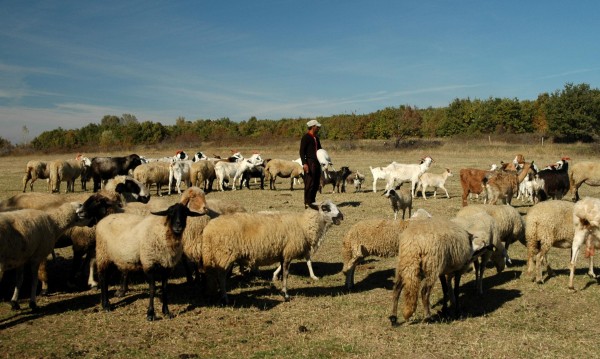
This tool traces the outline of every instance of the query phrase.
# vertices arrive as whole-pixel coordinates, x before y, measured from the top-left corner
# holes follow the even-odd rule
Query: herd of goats
[[[100,287],[102,309],[111,310],[108,294],[108,274],[113,266],[122,274],[118,297],[128,291],[128,274],[141,269],[146,274],[150,288],[150,299],[146,315],[148,320],[156,319],[154,306],[155,282],[161,280],[162,315],[173,317],[169,309],[167,284],[170,273],[177,264],[183,262],[189,279],[203,271],[209,288],[219,293],[221,302],[228,303],[227,280],[234,265],[251,269],[266,265],[280,264],[273,276],[274,281],[281,277],[283,298],[288,301],[287,280],[291,261],[305,258],[312,278],[311,257],[320,246],[329,228],[345,219],[339,208],[329,199],[298,213],[267,211],[250,213],[240,204],[205,197],[215,179],[219,190],[224,190],[227,182],[232,189],[253,177],[260,177],[274,189],[276,178],[289,178],[291,187],[302,175],[302,165],[295,161],[279,160],[264,161],[256,154],[246,160],[238,153],[227,159],[210,159],[198,152],[191,161],[183,151],[172,158],[150,160],[136,155],[45,162],[29,161],[23,183],[23,193],[0,202],[0,281],[7,271],[14,270],[16,278],[11,304],[14,310],[19,309],[19,294],[26,266],[32,273],[29,307],[37,311],[36,296],[39,280],[43,291],[47,290],[46,260],[56,247],[71,245],[74,253],[71,279],[82,269],[85,257],[89,266],[88,285]],[[418,164],[401,164],[394,162],[385,167],[371,168],[374,192],[379,178],[386,182],[385,191],[394,211],[394,219],[365,219],[354,224],[343,237],[342,255],[346,289],[353,289],[356,265],[369,255],[398,258],[394,284],[391,323],[396,325],[398,302],[402,293],[402,314],[406,322],[411,317],[421,296],[426,318],[430,317],[429,297],[435,282],[440,281],[443,290],[442,313],[448,312],[451,304],[454,316],[458,314],[458,291],[461,275],[474,268],[478,293],[483,293],[482,278],[489,261],[501,272],[510,260],[508,246],[518,240],[528,247],[527,271],[535,281],[543,282],[543,269],[550,273],[546,252],[552,247],[572,248],[570,267],[569,288],[573,289],[575,263],[581,247],[590,261],[588,275],[595,277],[592,258],[595,250],[600,248],[600,199],[586,197],[580,200],[577,189],[583,184],[600,186],[600,162],[581,162],[569,167],[568,158],[563,158],[554,165],[541,170],[518,154],[513,161],[489,170],[460,169],[463,208],[452,219],[436,218],[421,209],[412,214],[412,200],[420,190],[425,199],[427,188],[447,191],[444,185],[451,173],[448,168],[443,174],[428,173],[433,158],[427,156]],[[324,170],[322,183],[344,188],[347,181],[359,188],[366,178],[357,172],[351,178],[349,170],[329,171],[330,160],[325,151],[320,157]],[[67,197],[53,195],[64,181],[72,193],[76,178],[82,178],[82,189],[90,178],[94,183],[93,193]],[[182,194],[175,205],[160,196],[150,200],[149,186],[155,184],[159,195],[162,184]],[[525,219],[510,203],[515,196],[534,202]],[[33,192],[33,181],[47,178],[49,193]],[[481,196],[485,204],[467,204],[471,195]],[[185,191],[180,190],[180,182],[189,183]],[[572,195],[573,201],[560,200],[568,194]],[[410,188],[398,187],[408,181]],[[31,191],[26,192],[28,181]]]

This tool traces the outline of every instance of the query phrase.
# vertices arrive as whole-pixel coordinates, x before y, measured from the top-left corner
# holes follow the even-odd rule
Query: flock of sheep
[[[226,159],[210,158],[199,152],[190,161],[186,153],[178,152],[175,157],[154,160],[136,156],[87,158],[80,155],[76,160],[28,164],[23,181],[23,191],[37,179],[48,179],[50,193],[60,191],[60,181],[67,182],[67,191],[74,191],[73,182],[81,176],[83,189],[88,178],[94,180],[94,194],[83,193],[72,202],[57,194],[32,192],[16,195],[0,203],[0,281],[7,270],[15,270],[17,280],[11,303],[13,309],[19,309],[18,299],[25,265],[33,272],[30,306],[35,311],[38,276],[46,290],[45,260],[56,246],[73,245],[74,263],[71,280],[81,268],[84,255],[89,261],[88,285],[100,287],[102,309],[111,310],[108,294],[108,273],[115,266],[121,274],[121,283],[116,295],[121,296],[128,291],[128,273],[141,270],[146,274],[150,287],[150,298],[146,315],[148,321],[156,318],[154,307],[155,281],[161,280],[162,315],[170,317],[167,282],[169,274],[178,263],[184,263],[189,279],[203,271],[208,291],[219,293],[222,303],[228,303],[227,280],[234,265],[251,269],[266,265],[280,264],[273,276],[273,282],[282,274],[281,294],[288,301],[287,281],[292,260],[306,259],[311,277],[315,278],[310,259],[325,239],[329,227],[340,224],[344,217],[337,205],[328,200],[298,213],[265,211],[250,213],[240,204],[205,197],[217,179],[217,190],[240,188],[254,177],[269,181],[269,189],[275,189],[275,178],[290,178],[290,190],[302,175],[301,165],[294,161],[272,159],[265,162],[258,153],[246,158],[237,153]],[[420,187],[424,200],[427,188],[442,189],[449,196],[444,184],[452,174],[448,168],[441,175],[427,172],[434,159],[427,155],[419,164],[392,163],[386,167],[371,168],[375,193],[377,180],[383,179],[386,184],[384,192],[394,212],[394,219],[365,219],[357,222],[344,234],[341,252],[346,289],[353,290],[355,268],[366,256],[397,257],[390,322],[396,325],[398,303],[402,293],[402,315],[407,321],[415,311],[420,293],[427,319],[430,315],[429,297],[435,283],[439,278],[444,295],[442,312],[449,311],[448,300],[456,316],[459,310],[458,293],[461,275],[473,267],[478,294],[483,294],[482,279],[489,261],[500,273],[511,262],[508,252],[509,245],[518,241],[528,246],[528,272],[537,282],[543,282],[543,265],[549,273],[547,253],[551,247],[572,248],[569,288],[573,289],[574,266],[581,246],[590,260],[589,275],[595,277],[592,258],[595,249],[600,247],[600,199],[587,197],[575,203],[559,200],[570,190],[576,200],[580,184],[600,185],[600,164],[591,163],[579,164],[568,170],[568,159],[564,158],[553,168],[541,170],[518,155],[509,166],[488,170],[462,169],[460,173],[464,207],[452,219],[438,218],[421,209],[412,213],[413,201]],[[346,182],[360,189],[365,176],[346,167],[336,172],[328,155],[322,153],[323,176],[322,185],[333,184],[333,190],[344,191]],[[535,203],[524,218],[510,203],[512,197],[522,193]],[[181,195],[175,205],[160,197],[162,184],[176,188]],[[469,193],[480,194],[485,204],[466,204]],[[158,197],[150,198],[149,187],[156,184]],[[565,173],[569,181],[566,191],[562,180]],[[187,182],[187,190],[181,191],[180,182]],[[507,205],[494,205],[500,199]],[[410,182],[410,189],[401,184]]]

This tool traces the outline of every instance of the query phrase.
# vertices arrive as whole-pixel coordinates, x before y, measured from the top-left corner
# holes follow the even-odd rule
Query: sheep
[[[433,286],[438,278],[445,285],[444,275],[455,275],[457,290],[461,272],[471,259],[474,253],[471,241],[471,235],[459,225],[447,219],[433,217],[416,221],[411,221],[400,236],[398,260],[393,290],[391,315],[389,317],[392,325],[396,325],[398,301],[402,290],[406,289],[403,296],[403,316],[406,321],[411,317],[416,308],[418,294],[421,293],[426,319],[430,318],[430,304],[429,299]],[[458,305],[456,298],[459,296],[451,294],[450,297],[457,311]],[[445,309],[446,301],[444,300],[443,304]],[[447,293],[444,290],[444,299]]]
[[[460,225],[464,229],[471,234],[473,238],[474,248],[479,248],[483,249],[478,253],[477,257],[472,259],[475,269],[477,294],[483,294],[482,283],[483,275],[486,267],[489,260],[492,259],[498,273],[502,272],[505,267],[505,247],[501,240],[501,234],[496,224],[496,220],[488,214],[484,212],[477,213],[465,213],[450,220]]]
[[[571,249],[570,273],[568,286],[570,290],[574,290],[573,284],[576,260],[581,246],[585,243],[586,247],[585,256],[590,258],[590,264],[588,274],[591,278],[599,278],[594,274],[593,262],[593,258],[596,248],[600,249],[600,199],[589,197],[585,197],[574,205],[573,210],[573,222],[574,234]]]
[[[342,250],[343,266],[342,272],[345,276],[345,285],[348,290],[352,290],[354,286],[354,275],[357,264],[366,257],[371,256],[376,256],[384,258],[394,257],[398,255],[399,241],[400,234],[408,225],[410,220],[414,218],[428,218],[432,216],[421,208],[408,220],[395,221],[382,219],[374,219],[362,220],[353,225],[346,233],[343,238]]]
[[[442,174],[436,174],[427,172],[422,174],[419,179],[418,183],[417,188],[421,187],[422,193],[423,198],[427,201],[426,192],[428,186],[434,187],[434,198],[436,198],[436,193],[438,188],[442,189],[445,191],[447,198],[451,198],[450,197],[447,190],[444,186],[446,181],[448,177],[452,176],[452,173],[450,169],[446,168]]]
[[[216,178],[215,167],[215,162],[212,160],[201,160],[193,163],[190,168],[190,181],[192,186],[199,186],[203,188],[204,192],[208,192],[212,190],[213,183]]]
[[[531,280],[541,284],[544,282],[543,275],[542,264],[545,263],[547,272],[549,276],[554,275],[547,259],[547,254],[551,247],[562,248],[571,248],[574,236],[573,213],[574,204],[568,201],[554,200],[555,201],[540,202],[531,207],[527,214],[525,231],[527,250],[528,248],[527,273],[532,276]],[[590,272],[593,272],[593,266]]]
[[[34,160],[30,160],[26,165],[25,174],[23,178],[23,191],[25,194],[26,190],[28,181],[31,180],[30,185],[30,191],[33,191],[33,183],[38,179],[46,179],[48,183],[48,191],[51,191],[49,179],[50,175],[49,169],[46,161]]]
[[[290,178],[290,190],[293,190],[294,178],[302,178],[304,173],[302,165],[294,161],[285,160],[281,159],[272,159],[265,165],[265,179],[269,181],[269,186],[270,190],[276,190],[275,183],[277,177],[286,178]]]
[[[75,181],[81,174],[84,170],[90,166],[91,162],[89,158],[78,156],[78,159],[68,160],[56,160],[48,163],[48,167],[50,174],[50,185],[52,192],[60,192],[60,182],[63,181],[67,183],[65,193],[70,192],[74,192],[74,187]]]
[[[202,252],[204,269],[208,274],[212,274],[218,281],[223,302],[228,303],[226,284],[226,275],[235,262],[243,262],[255,265],[267,265],[279,262],[283,269],[282,291],[285,301],[289,300],[287,289],[287,279],[291,261],[295,259],[309,258],[311,249],[317,247],[332,224],[339,225],[343,219],[343,215],[332,201],[327,200],[315,206],[318,210],[311,208],[306,209],[301,213],[237,213],[221,216],[210,221],[204,230],[203,237]]]
[[[582,184],[586,184],[590,186],[600,186],[600,162],[585,161],[576,163],[569,169],[570,188],[571,198],[574,202],[579,201],[580,197],[579,196],[578,190]]]
[[[153,216],[142,216],[124,213],[120,214],[112,214],[100,220],[96,226],[96,261],[101,293],[101,303],[103,310],[111,311],[108,294],[107,270],[110,264],[114,264],[122,272],[142,269],[148,278],[149,284],[150,298],[146,316],[147,320],[152,321],[156,319],[154,308],[155,280],[160,278],[162,282],[162,314],[169,318],[174,317],[168,307],[167,284],[170,271],[179,261],[183,252],[182,235],[186,227],[187,218],[202,215],[192,211],[180,203],[176,203],[164,211],[152,212]]]
[[[58,237],[64,230],[75,225],[85,225],[86,213],[81,204],[76,202],[70,202],[48,211],[44,211],[32,209],[24,209],[0,213],[0,281],[5,271],[16,268],[16,283],[13,296],[11,300],[11,309],[16,310],[20,309],[18,302],[20,287],[23,280],[24,265],[29,265],[32,274],[31,291],[29,306],[33,311],[37,310],[36,297],[38,279],[37,275],[40,264],[51,252]]]
[[[396,221],[399,210],[403,210],[402,219],[406,218],[405,217],[406,208],[409,212],[409,218],[412,214],[412,196],[409,190],[405,189],[400,189],[399,192],[393,189],[387,189],[382,195],[389,198],[392,209],[394,212],[394,219]]]
[[[517,209],[511,206],[492,206],[481,204],[477,204],[461,208],[457,213],[455,217],[468,216],[479,213],[486,213],[493,217],[496,222],[496,226],[500,236],[500,240],[504,245],[503,253],[508,264],[513,264],[508,254],[509,245],[517,241],[518,241],[525,245],[525,231],[526,229],[525,222]]]
[[[132,154],[124,157],[96,157],[92,159],[90,169],[94,184],[93,191],[96,192],[101,188],[102,183],[104,183],[109,179],[119,175],[126,175],[142,163],[140,157],[136,154]]]
[[[133,171],[133,177],[137,180],[145,185],[149,189],[152,184],[156,184],[156,192],[157,196],[162,196],[161,189],[163,185],[170,185],[171,174],[170,167],[170,163],[159,161],[157,162],[152,162],[138,166]]]
[[[420,164],[394,164],[393,168],[388,171],[386,189],[394,188],[394,183],[397,182],[400,184],[404,182],[411,182],[411,194],[414,198],[416,194],[416,187],[420,176],[428,170],[433,160],[429,155],[422,159]]]
[[[319,193],[322,193],[322,188],[327,184],[332,184],[333,188],[332,193],[339,192],[337,193],[345,192],[345,184],[346,180],[352,173],[350,169],[346,166],[342,166],[340,170],[336,171],[331,171],[327,169],[323,171],[321,176],[319,189]],[[341,192],[339,191],[341,186]]]

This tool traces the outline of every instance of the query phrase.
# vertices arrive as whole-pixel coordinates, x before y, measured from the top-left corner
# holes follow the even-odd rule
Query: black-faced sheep
[[[470,234],[456,223],[446,219],[432,217],[427,219],[412,221],[402,233],[400,239],[398,261],[392,299],[392,310],[389,318],[393,326],[397,323],[397,312],[399,297],[404,288],[402,314],[406,322],[410,318],[416,309],[418,297],[421,293],[426,318],[430,318],[430,303],[429,298],[435,282],[439,279],[445,284],[445,275],[454,275],[458,289],[459,279],[462,271],[472,258],[473,250]],[[451,294],[450,298],[457,310],[458,306],[455,295]],[[442,304],[446,305],[445,299]]]
[[[323,240],[325,234],[332,224],[340,225],[343,215],[331,201],[326,201],[318,204],[318,211],[310,208],[301,213],[237,213],[221,216],[210,221],[204,230],[202,252],[204,268],[207,273],[214,275],[219,284],[222,300],[227,303],[226,277],[235,262],[259,266],[280,263],[283,269],[282,292],[286,301],[290,298],[287,292],[287,279],[291,261],[295,259],[307,258],[312,247],[316,247],[318,242]]]
[[[183,250],[182,240],[181,236],[185,229],[188,216],[194,217],[201,215],[191,211],[184,205],[177,203],[165,210],[158,212],[152,212],[153,216],[140,216],[126,213],[110,215],[98,222],[96,230],[96,248],[97,268],[101,291],[102,309],[110,310],[108,295],[107,269],[111,263],[123,272],[142,269],[147,276],[150,289],[150,298],[147,313],[147,319],[151,321],[155,319],[154,300],[156,279],[162,279],[162,314],[168,317],[173,317],[168,307],[167,285],[170,272],[180,260]]]

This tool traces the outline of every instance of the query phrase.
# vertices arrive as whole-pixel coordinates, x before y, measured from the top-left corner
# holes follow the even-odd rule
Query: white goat
[[[400,184],[404,182],[411,182],[411,193],[413,197],[415,197],[417,184],[420,177],[425,171],[427,171],[433,161],[433,160],[430,156],[426,156],[421,162],[420,164],[395,164],[393,169],[391,169],[388,173],[386,189],[390,189],[394,187],[396,181]]]
[[[238,179],[241,180],[242,175],[246,170],[250,169],[263,162],[262,157],[258,154],[253,154],[250,158],[246,159],[242,157],[236,162],[232,162],[220,161],[215,164],[215,170],[216,176],[218,183],[218,188],[222,191],[224,191],[223,182],[226,178],[232,181],[231,186],[234,191],[236,188],[236,182]]]
[[[434,192],[433,197],[436,198],[436,193],[438,188],[444,190],[446,194],[447,198],[450,198],[447,190],[444,185],[448,177],[452,176],[451,170],[447,168],[442,174],[427,173],[423,173],[419,179],[419,184],[418,182],[417,188],[420,186],[422,190],[422,197],[427,201],[426,192],[428,186],[434,187]]]

